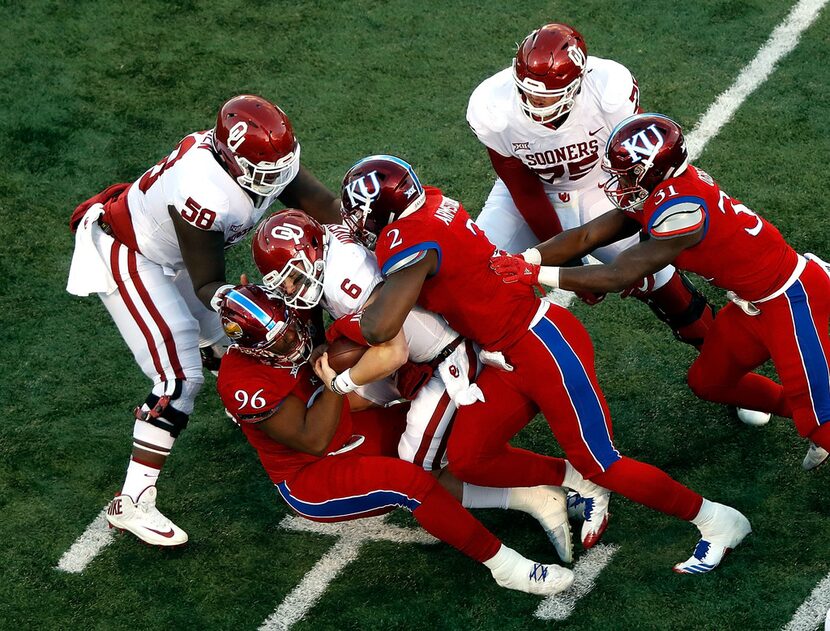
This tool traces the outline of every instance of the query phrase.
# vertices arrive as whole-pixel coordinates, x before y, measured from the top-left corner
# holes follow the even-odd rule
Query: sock
[[[509,508],[508,499],[511,489],[503,488],[483,487],[470,484],[464,482],[462,489],[462,506],[466,508],[494,508],[505,509]]]
[[[704,498],[699,511],[696,516],[692,519],[690,521],[699,528],[707,522],[711,517],[714,511],[714,503]]]
[[[142,493],[148,487],[155,485],[159,475],[160,469],[145,465],[131,458],[128,468],[121,494],[130,496],[135,502]]]
[[[136,420],[133,433],[133,448],[157,454],[165,458],[169,455],[175,440],[166,430],[159,428],[144,421]],[[155,484],[160,472],[161,466],[151,464],[137,459],[134,455],[130,461],[121,493],[128,495],[135,501],[146,488]]]
[[[511,563],[515,560],[516,552],[502,543],[495,555],[488,559],[483,561],[483,564],[492,571],[495,571],[499,569],[506,563]]]

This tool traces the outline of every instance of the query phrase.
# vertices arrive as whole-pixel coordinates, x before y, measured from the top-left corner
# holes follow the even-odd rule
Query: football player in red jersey
[[[653,466],[620,455],[613,443],[610,414],[595,374],[593,348],[587,332],[569,311],[536,297],[531,286],[505,283],[489,266],[495,248],[458,202],[446,197],[436,188],[422,187],[410,164],[391,156],[371,156],[356,163],[345,175],[342,191],[344,221],[358,235],[377,234],[376,253],[386,280],[374,302],[365,309],[357,325],[341,324],[344,334],[378,344],[397,334],[408,312],[416,303],[445,317],[454,330],[483,346],[486,366],[476,381],[486,401],[460,408],[448,447],[449,468],[459,479],[486,486],[580,485],[582,477],[657,510],[693,522],[701,530],[701,539],[691,558],[674,569],[702,574],[714,568],[751,530],[747,520],[738,510],[706,500]],[[541,410],[570,462],[511,447],[508,441],[530,421],[526,404],[531,401]],[[591,546],[601,534],[607,518],[607,495],[601,505],[586,506],[586,524],[590,524],[593,509],[602,514],[582,544]]]
[[[589,55],[586,41],[577,30],[565,24],[551,23],[533,31],[521,42],[511,65],[482,82],[471,95],[466,117],[477,138],[485,145],[494,170],[498,177],[476,221],[496,246],[512,253],[520,252],[554,236],[564,228],[573,228],[614,209],[601,187],[604,176],[600,167],[602,150],[615,125],[640,110],[640,90],[630,70],[612,60]],[[701,294],[669,264],[652,275],[642,286],[627,288],[623,295],[632,295],[645,302],[662,321],[666,322],[678,339],[699,347],[713,318],[712,308]],[[602,262],[611,262],[621,251],[638,243],[632,235],[589,252]],[[597,301],[597,295],[591,292],[577,292],[589,305]]]
[[[66,290],[79,296],[97,292],[145,375],[153,382],[152,390],[134,419],[132,456],[121,491],[109,505],[107,517],[110,525],[128,531],[152,545],[171,546],[187,542],[187,534],[156,509],[156,482],[175,441],[188,422],[198,392],[204,381],[200,348],[209,356],[206,365],[213,370],[228,343],[215,312],[209,308],[212,296],[225,284],[225,248],[240,242],[274,200],[302,208],[324,221],[339,220],[339,200],[300,164],[300,147],[286,114],[264,98],[245,94],[232,98],[221,107],[214,129],[188,134],[170,154],[131,184],[116,184],[76,207],[70,221],[76,244]]]
[[[771,412],[794,420],[799,433],[813,442],[803,465],[808,470],[826,460],[830,446],[830,384],[828,324],[830,317],[830,273],[827,264],[811,254],[802,256],[789,246],[776,228],[739,201],[726,194],[707,173],[689,164],[682,129],[672,120],[656,113],[631,116],[615,129],[606,148],[603,168],[611,175],[604,188],[618,210],[562,234],[519,257],[498,257],[493,264],[509,280],[589,291],[617,291],[669,263],[697,274],[726,291],[731,302],[719,312],[699,354],[689,370],[688,383],[696,395],[708,400]],[[610,264],[573,269],[554,266],[597,246],[641,231],[649,238],[621,254]],[[752,372],[771,357],[783,385]]]
[[[237,421],[285,502],[298,514],[314,521],[341,521],[385,513],[397,507],[407,508],[427,531],[488,567],[499,585],[524,592],[548,595],[567,589],[574,580],[572,571],[555,565],[542,565],[529,560],[504,545],[471,515],[459,503],[433,476],[414,464],[393,457],[403,424],[389,418],[395,411],[374,410],[351,415],[347,399],[334,389],[335,372],[329,367],[325,352],[314,364],[313,372],[308,363],[310,337],[294,311],[279,298],[256,285],[241,285],[227,292],[221,300],[220,315],[225,330],[234,343],[221,363],[217,385],[222,401]]]

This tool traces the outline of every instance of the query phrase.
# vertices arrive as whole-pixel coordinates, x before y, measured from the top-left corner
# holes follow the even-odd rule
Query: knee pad
[[[176,438],[187,425],[195,404],[195,398],[201,387],[202,381],[192,381],[176,380],[171,382],[163,382],[156,385],[141,407],[136,408],[135,413],[136,418],[144,421],[169,432],[172,437]]]
[[[702,344],[706,333],[711,326],[714,319],[714,309],[706,299],[686,277],[678,272],[676,278],[671,278],[666,284],[646,295],[643,299],[658,318],[668,325],[676,339],[699,348]]]

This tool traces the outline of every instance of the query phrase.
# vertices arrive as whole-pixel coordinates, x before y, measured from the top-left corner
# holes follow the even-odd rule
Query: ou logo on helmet
[[[352,181],[348,183],[345,189],[347,195],[352,206],[358,206],[367,211],[371,211],[371,203],[378,198],[381,192],[381,187],[378,178],[377,171],[373,171],[368,174]]]
[[[271,236],[276,239],[289,241],[293,241],[296,245],[300,245],[300,241],[304,234],[303,228],[294,224],[287,223],[274,227],[271,232]]]
[[[227,143],[231,150],[235,152],[238,151],[239,146],[245,141],[245,136],[248,130],[248,124],[244,121],[239,121],[229,130],[228,141]]]

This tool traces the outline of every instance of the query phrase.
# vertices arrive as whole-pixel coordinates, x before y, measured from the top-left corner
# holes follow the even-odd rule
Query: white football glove
[[[514,370],[513,366],[508,363],[507,362],[502,352],[498,351],[487,351],[483,349],[479,351],[479,358],[483,364],[503,370],[507,372],[511,372]]]

